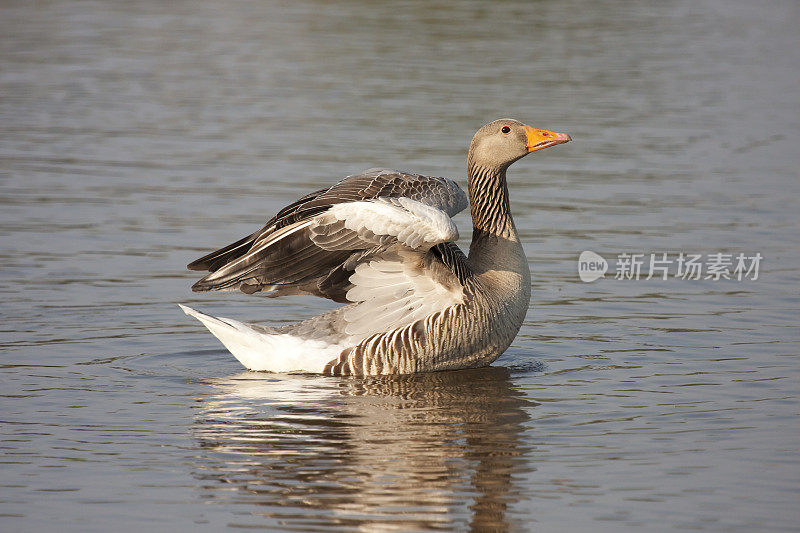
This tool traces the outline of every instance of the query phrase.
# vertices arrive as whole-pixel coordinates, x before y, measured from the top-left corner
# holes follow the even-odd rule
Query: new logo
[[[584,251],[579,255],[578,268],[578,273],[582,282],[592,282],[604,276],[608,269],[608,263],[603,257],[591,251]]]

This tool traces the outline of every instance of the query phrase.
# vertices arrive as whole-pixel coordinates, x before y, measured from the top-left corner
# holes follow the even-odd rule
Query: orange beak
[[[535,151],[559,144],[568,142],[572,139],[568,134],[562,133],[557,133],[546,130],[534,128],[526,125],[524,128],[527,138],[526,146],[529,153]]]

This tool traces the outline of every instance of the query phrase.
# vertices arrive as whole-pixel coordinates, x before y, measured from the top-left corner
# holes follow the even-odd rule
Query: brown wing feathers
[[[263,235],[290,224],[289,220],[300,207],[330,189],[326,188],[308,194],[280,210],[277,215],[267,222],[264,227],[250,235],[238,241],[187,264],[188,270],[207,271],[214,272],[224,265],[246,254],[252,247],[253,243]]]
[[[190,263],[187,267],[192,270],[206,270],[210,273],[192,286],[193,291],[225,290],[238,288],[248,294],[263,290],[275,291],[272,295],[308,293],[342,302],[350,285],[349,278],[358,262],[375,250],[324,250],[311,241],[311,230],[303,222],[339,203],[365,200],[371,198],[404,196],[442,208],[452,215],[467,204],[458,196],[464,194],[455,185],[441,178],[432,178],[382,169],[372,169],[361,174],[348,177],[331,187],[308,194],[282,209],[260,230],[240,240]],[[439,251],[436,258],[443,259]],[[460,279],[464,273],[457,273]]]

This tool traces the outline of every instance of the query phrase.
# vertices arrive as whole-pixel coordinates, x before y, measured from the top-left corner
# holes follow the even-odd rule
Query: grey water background
[[[483,531],[797,531],[800,526],[799,404],[800,382],[798,203],[800,164],[800,6],[795,1],[539,2],[4,2],[0,7],[0,525],[2,531],[216,531],[227,527],[300,531],[409,530]],[[281,207],[307,192],[369,167],[384,166],[465,180],[465,150],[477,126],[504,115],[573,136],[574,141],[522,159],[509,172],[512,208],[530,259],[534,288],[528,317],[515,343],[491,368],[404,378],[358,380],[246,373],[204,328],[179,312],[179,301],[222,316],[278,324],[303,318],[331,306],[313,298],[270,300],[237,294],[191,294],[186,262],[251,232]],[[758,280],[615,280],[612,273],[591,285],[578,280],[577,256],[588,249],[612,261],[619,253],[762,253]],[[456,221],[467,239],[470,220],[461,214]]]

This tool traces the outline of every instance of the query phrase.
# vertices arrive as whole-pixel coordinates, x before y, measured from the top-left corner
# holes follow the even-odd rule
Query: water
[[[798,272],[798,156],[800,59],[797,44],[798,4],[714,0],[640,3],[558,1],[552,2],[328,3],[324,2],[4,3],[0,10],[0,314],[2,320],[0,528],[6,531],[208,530],[245,527],[277,530],[617,531],[621,530],[796,531],[800,522]],[[518,340],[490,369],[413,377],[364,380],[246,373],[202,327],[178,311],[177,302],[247,320],[284,324],[331,307],[310,297],[273,301],[233,294],[191,294],[186,262],[246,234],[302,194],[367,167],[385,166],[464,179],[466,145],[477,126],[503,115],[572,135],[574,142],[537,153],[511,168],[512,207],[533,269],[534,297]],[[619,253],[760,253],[765,257],[756,281],[605,279],[588,285],[577,278],[577,256],[586,249],[613,261]],[[463,214],[457,221],[465,236],[470,223]]]

